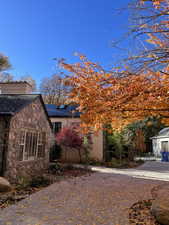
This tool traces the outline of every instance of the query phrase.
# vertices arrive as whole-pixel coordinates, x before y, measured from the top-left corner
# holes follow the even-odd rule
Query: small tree
[[[79,154],[80,162],[82,161],[81,152],[82,147],[83,149],[83,136],[81,135],[79,135],[78,131],[75,127],[71,126],[67,127],[65,127],[61,129],[61,130],[56,136],[57,143],[62,146],[65,147],[66,150],[73,149],[77,149]]]
[[[151,144],[152,146],[151,140],[150,138],[158,134],[159,131],[165,127],[165,125],[161,122],[162,118],[158,117],[150,116],[152,117],[147,117],[146,119],[137,121],[126,126],[122,132],[123,137],[126,147],[127,145],[129,149],[133,150],[137,150],[138,153],[151,151]]]
[[[113,132],[113,133],[107,136],[107,139],[109,147],[107,148],[111,148],[111,153],[114,152],[115,157],[120,160],[120,165],[122,162],[122,158],[124,158],[124,148],[123,135],[122,137],[121,133],[117,132]],[[111,158],[107,159],[110,160],[110,159]]]

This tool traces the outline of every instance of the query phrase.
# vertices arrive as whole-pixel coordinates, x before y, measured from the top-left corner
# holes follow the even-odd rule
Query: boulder
[[[4,179],[6,178],[0,177],[0,192],[7,192],[11,190],[12,189],[10,183],[9,184],[8,180]]]
[[[169,187],[168,185],[163,187],[162,187],[157,193],[156,199],[153,201],[151,211],[152,213],[160,224],[165,225],[169,225]]]

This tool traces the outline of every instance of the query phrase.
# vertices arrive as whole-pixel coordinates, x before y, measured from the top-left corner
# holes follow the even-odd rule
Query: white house
[[[161,156],[161,153],[162,151],[169,152],[169,127],[162,129],[157,136],[152,137],[153,151],[154,155],[157,157]]]

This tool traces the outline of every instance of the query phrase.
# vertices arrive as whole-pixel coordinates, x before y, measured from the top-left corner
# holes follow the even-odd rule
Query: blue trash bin
[[[169,162],[169,152],[161,152],[162,157],[161,161],[165,162]]]
[[[169,152],[166,152],[166,162],[169,162]]]
[[[165,161],[165,152],[161,152],[161,160],[162,162]]]

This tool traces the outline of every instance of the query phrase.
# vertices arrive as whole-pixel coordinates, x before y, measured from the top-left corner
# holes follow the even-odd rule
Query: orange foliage
[[[99,67],[86,59],[77,64],[69,65],[69,70],[74,73],[70,78],[71,83],[74,87],[71,93],[70,100],[80,105],[79,110],[83,112],[81,118],[85,125],[90,127],[92,126],[97,130],[102,127],[102,124],[107,124],[111,123],[113,127],[120,128],[133,121],[138,120],[150,115],[161,116],[165,118],[169,118],[169,76],[159,72],[154,73],[148,72],[145,74],[139,75],[128,75],[118,76],[115,74],[105,72]],[[62,63],[64,68],[68,68],[66,63]]]
[[[112,124],[112,127],[119,129],[130,123],[144,118],[147,116],[161,116],[164,118],[165,122],[169,124],[169,65],[162,72],[156,72],[148,71],[140,75],[130,74],[125,71],[121,71],[118,73],[106,72],[98,65],[89,61],[85,56],[80,56],[80,62],[73,64],[69,64],[62,62],[63,67],[72,73],[70,81],[73,88],[70,96],[70,100],[78,104],[79,104],[79,110],[83,112],[81,118],[83,122],[82,126],[87,129],[92,126],[96,130],[101,129],[103,124]],[[169,44],[154,34],[149,34],[149,42],[160,47],[163,47]],[[164,0],[152,1],[154,7],[159,6],[163,2],[167,2]],[[169,26],[168,21],[164,21],[164,26]],[[154,26],[150,29],[161,29]]]
[[[144,61],[146,65],[151,67],[156,69],[157,65],[161,67],[159,68],[167,67],[169,63],[169,0],[141,0],[142,4],[140,5],[144,4],[144,7],[140,7],[140,12],[139,10],[141,23],[141,26],[138,22],[138,26],[136,27],[137,33],[137,35],[148,35],[148,36],[147,42],[153,45],[152,49],[148,47],[147,52],[146,49],[143,56],[142,53],[140,58],[142,58],[147,59]],[[146,58],[144,58],[145,56],[146,54]]]

